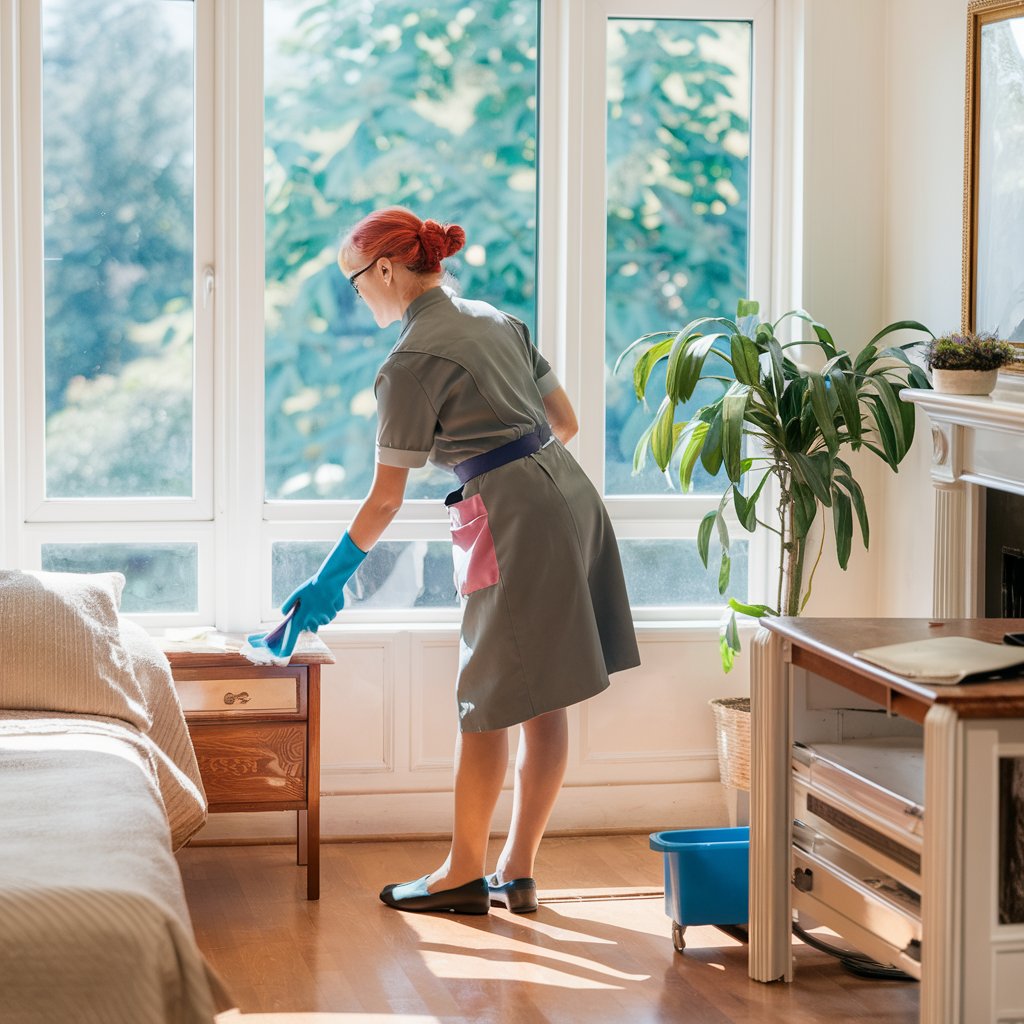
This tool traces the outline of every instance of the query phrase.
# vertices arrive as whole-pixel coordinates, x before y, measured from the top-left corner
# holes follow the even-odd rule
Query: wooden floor
[[[546,839],[537,867],[542,906],[535,915],[513,915],[498,909],[483,917],[406,914],[386,908],[376,896],[384,884],[418,877],[438,864],[446,849],[442,842],[328,844],[322,848],[322,894],[319,903],[304,900],[304,871],[294,865],[294,850],[284,846],[187,848],[178,855],[199,944],[236,998],[242,1013],[222,1014],[217,1023],[345,1024],[531,1024],[684,1022],[688,1024],[848,1024],[870,1020],[882,1024],[917,1022],[918,988],[915,983],[862,980],[849,974],[834,960],[805,946],[797,946],[797,980],[793,985],[752,983],[746,976],[746,947],[712,927],[691,927],[686,931],[687,950],[682,956],[673,950],[661,892],[662,858],[648,849],[646,836]]]

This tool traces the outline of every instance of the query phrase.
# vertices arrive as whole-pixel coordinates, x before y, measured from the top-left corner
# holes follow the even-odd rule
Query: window
[[[50,498],[193,497],[194,322],[192,289],[194,196],[192,4],[162,0],[117,0],[101,4],[46,0],[42,4],[42,72],[45,407],[45,495]],[[156,51],[145,42],[154,35],[163,42]]]
[[[678,331],[699,315],[733,315],[738,297],[767,295],[767,264],[754,238],[767,240],[767,155],[770,79],[765,79],[766,11],[758,4],[629,3],[605,0],[588,8],[587,63],[584,91],[582,162],[594,180],[581,205],[584,292],[603,296],[602,304],[584,303],[581,318],[581,401],[585,415],[580,457],[595,480],[599,479],[618,534],[631,601],[639,617],[663,617],[667,608],[705,608],[720,604],[716,578],[701,565],[696,550],[696,526],[721,493],[721,485],[699,466],[691,495],[679,495],[677,476],[663,476],[650,461],[641,474],[633,474],[633,451],[653,412],[636,401],[628,362],[615,374],[617,357],[637,338],[657,331]],[[742,595],[747,589],[749,544],[741,542],[733,550],[732,590]],[[714,398],[715,383],[703,384],[679,420]],[[595,336],[605,339],[601,377],[589,366]],[[661,363],[648,394],[656,395],[665,378]]]
[[[335,267],[336,248],[348,228],[368,211],[391,202],[465,226],[468,246],[450,264],[458,290],[506,309],[526,322],[577,403],[581,424],[576,455],[604,495],[618,532],[631,595],[641,617],[715,606],[718,590],[696,557],[695,530],[718,485],[700,477],[692,495],[680,496],[654,471],[632,476],[632,451],[645,419],[625,373],[611,372],[617,355],[641,333],[677,328],[699,313],[725,311],[743,293],[766,299],[771,27],[763,0],[593,0],[584,5],[558,0],[381,0],[371,5],[328,0],[264,0],[214,13],[213,0],[14,0],[19,28],[0,48],[0,87],[20,81],[20,132],[1,131],[4,325],[19,324],[21,362],[6,360],[4,462],[5,547],[20,564],[125,571],[130,577],[124,608],[169,623],[210,622],[236,629],[273,616],[276,606],[319,562],[353,514],[373,478],[374,379],[399,329],[379,330]],[[351,584],[346,602],[354,618],[457,618],[442,498],[450,478],[429,468],[412,474],[407,505]],[[734,582],[748,571],[741,544],[734,551]]]

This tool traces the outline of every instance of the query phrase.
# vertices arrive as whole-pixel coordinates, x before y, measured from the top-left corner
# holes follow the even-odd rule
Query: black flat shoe
[[[529,913],[537,911],[538,905],[535,880],[531,878],[521,878],[498,884],[496,875],[491,875],[487,880],[490,901],[492,905],[503,906],[515,913]]]
[[[427,889],[428,876],[406,883],[388,885],[380,893],[380,900],[391,907],[405,911],[422,912],[444,912],[460,914],[489,914],[490,896],[486,880],[482,877],[458,887],[430,893]]]

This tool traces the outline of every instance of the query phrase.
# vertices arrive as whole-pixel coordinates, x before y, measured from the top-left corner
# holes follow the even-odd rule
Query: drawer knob
[[[813,889],[813,871],[809,869],[795,868],[793,879],[793,884],[798,891],[805,892],[811,892]]]
[[[249,702],[251,698],[249,693],[246,691],[241,691],[236,694],[228,692],[224,695],[224,703],[227,705],[232,705],[236,703],[245,704]]]

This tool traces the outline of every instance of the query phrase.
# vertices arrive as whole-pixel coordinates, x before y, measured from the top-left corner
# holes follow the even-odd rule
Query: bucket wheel
[[[686,927],[679,924],[673,921],[672,928],[672,941],[674,949],[678,953],[683,953],[686,945],[685,940],[685,933]]]

